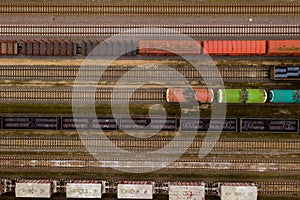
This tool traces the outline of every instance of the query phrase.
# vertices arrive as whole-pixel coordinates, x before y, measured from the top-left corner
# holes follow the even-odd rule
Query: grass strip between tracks
[[[264,104],[262,105],[238,104],[236,105],[227,105],[227,117],[254,117],[287,118],[300,118],[300,105],[292,104],[282,105]],[[60,115],[65,114],[72,115],[72,105],[62,104],[20,104],[2,103],[0,106],[1,113],[3,114],[7,113],[12,114],[14,113],[19,114],[28,114],[32,115],[37,114],[45,114]],[[132,104],[129,107],[131,115],[149,115],[149,109],[153,104],[136,105]],[[181,111],[179,104],[162,104],[169,116],[180,116]],[[102,104],[100,105],[96,105],[96,113],[99,115],[110,115],[112,111],[111,110],[111,105]],[[211,106],[207,104],[201,104],[200,107],[201,117],[210,117],[211,111]],[[123,111],[124,105],[117,105],[117,110]],[[160,106],[159,108],[158,106],[157,111],[159,113]],[[155,115],[155,108],[152,110]],[[187,110],[183,112],[188,112]]]

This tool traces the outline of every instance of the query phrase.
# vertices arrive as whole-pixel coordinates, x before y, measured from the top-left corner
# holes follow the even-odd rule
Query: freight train
[[[267,101],[271,103],[300,103],[300,90],[285,90],[273,89],[267,92],[265,89],[218,89],[215,93],[212,89],[198,88],[194,88],[193,90],[189,89],[181,88],[168,88],[166,92],[166,98],[167,102],[176,103],[183,102],[198,101],[201,103],[212,103],[215,99],[219,103],[266,103]],[[213,98],[216,97],[216,99]]]
[[[0,40],[0,55],[16,55],[39,56],[86,56],[90,54],[92,56],[133,56],[140,55],[144,56],[151,55],[172,55],[177,54],[184,55],[194,55],[207,54],[211,55],[248,56],[256,55],[275,56],[300,56],[300,40],[221,40],[199,41],[177,40],[163,40],[117,41],[85,41],[77,42],[69,40],[22,40],[18,41],[4,40],[6,41]],[[94,48],[99,45],[99,48]],[[92,52],[93,48],[96,50]]]
[[[191,200],[195,199],[204,200],[206,195],[210,191],[215,195],[220,197],[221,200],[243,199],[252,200],[257,200],[258,190],[256,183],[229,183],[215,182],[210,186],[204,182],[199,181],[183,182],[185,181],[175,182],[169,182],[157,183],[153,181],[119,181],[91,180],[59,180],[61,181],[42,179],[24,179],[16,180],[0,179],[0,194],[5,193],[14,192],[17,198],[51,198],[52,194],[65,192],[67,198],[92,198],[101,199],[105,193],[116,193],[118,199],[153,199],[155,194],[164,194],[169,196],[169,200]]]
[[[208,130],[212,131],[235,132],[252,132],[285,133],[299,133],[299,119],[266,118],[227,118],[223,120],[219,119],[211,119],[207,118],[195,119],[180,119],[176,117],[167,117],[167,119],[157,116],[150,118],[147,116],[135,116],[131,118],[127,118],[120,116],[117,119],[110,116],[100,116],[96,119],[89,117],[85,117],[73,118],[73,116],[64,116],[42,115],[31,116],[21,115],[4,115],[0,117],[1,130],[75,130],[76,128],[80,130],[98,130],[100,126],[102,130],[107,131],[173,131],[171,132],[178,131],[186,132],[190,131],[207,132]]]

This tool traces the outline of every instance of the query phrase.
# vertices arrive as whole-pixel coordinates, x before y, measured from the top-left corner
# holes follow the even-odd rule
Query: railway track
[[[291,196],[295,197],[300,195],[300,183],[298,182],[274,182],[260,181],[255,182],[258,184],[259,192],[260,195],[270,196],[274,196],[279,194],[282,196]]]
[[[294,160],[272,159],[271,160],[263,159],[196,159],[191,158],[185,159],[180,159],[168,165],[163,164],[162,162],[169,162],[172,160],[167,160],[163,158],[145,158],[136,160],[130,157],[129,159],[120,155],[117,159],[112,159],[111,155],[107,154],[106,157],[102,156],[101,161],[94,159],[96,158],[85,156],[71,156],[67,157],[63,156],[29,156],[20,155],[0,156],[1,160],[0,166],[3,171],[15,169],[31,170],[38,171],[36,170],[67,171],[89,171],[108,170],[113,166],[119,169],[130,170],[134,169],[150,170],[158,167],[162,167],[162,170],[166,172],[185,173],[185,172],[192,173],[199,172],[216,173],[263,173],[280,173],[299,174],[300,170],[299,168],[300,160]]]
[[[116,137],[108,139],[103,137],[94,138],[88,137],[78,138],[74,137],[0,137],[0,151],[4,152],[8,151],[13,152],[87,152],[85,146],[88,146],[90,151],[99,150],[111,152],[113,148],[106,143],[110,141],[122,149],[129,151],[153,151],[165,147],[173,139],[161,137],[146,139],[120,138]],[[285,139],[281,140],[263,139],[229,139],[207,140],[196,138],[189,148],[187,153],[192,154],[198,154],[203,142],[216,144],[210,154],[270,154],[274,155],[279,154],[291,154],[300,153],[300,140],[291,140]],[[185,140],[174,141],[172,142],[176,142],[176,147],[174,147],[174,152],[180,151],[185,145]]]
[[[277,36],[300,36],[300,24],[288,25],[159,25],[161,24],[153,25],[88,25],[84,24],[80,25],[45,25],[39,24],[33,25],[25,24],[21,25],[9,24],[0,24],[0,35],[5,36],[110,36],[122,33],[123,36],[179,36],[183,34],[190,36]]]
[[[81,66],[0,66],[0,80],[66,80],[75,80]],[[118,81],[121,77],[129,81],[144,81],[145,79],[162,81],[162,79],[168,81],[177,81],[181,80],[180,77],[170,76],[174,73],[169,73],[169,69],[163,66],[158,66],[148,67],[147,70],[134,70],[127,76],[123,75],[135,67],[126,67],[120,66],[108,67],[105,71],[104,67],[95,66],[86,68],[83,79],[99,79],[98,74],[103,71],[104,72],[101,78],[101,81]],[[224,81],[232,82],[239,81],[268,81],[270,78],[270,67],[247,67],[249,66],[233,67],[218,67],[219,71]],[[200,74],[195,68],[186,66],[187,67],[172,67],[177,71],[183,75],[189,81],[197,81],[201,80],[203,76],[210,79],[217,79],[214,71],[210,67],[200,68],[203,70]]]
[[[112,99],[112,95],[113,93],[113,101],[116,103],[123,103],[130,99],[131,102],[140,103],[159,103],[167,101],[165,97],[166,89],[164,88],[139,88],[135,92],[133,88],[124,88],[120,89],[108,88],[97,88],[95,92],[93,89],[83,88],[78,88],[73,91],[73,87],[59,87],[55,88],[22,87],[0,87],[0,102],[3,103],[44,103],[57,103],[68,104],[72,103],[73,92],[75,91],[76,97],[76,102],[82,102],[91,101],[91,99],[95,99],[95,104],[110,103]]]
[[[144,4],[69,4],[18,4],[0,4],[0,14],[24,14],[47,15],[181,15],[185,16],[196,15],[300,15],[300,4],[287,3],[285,4],[263,3],[255,4],[251,3],[217,4]]]

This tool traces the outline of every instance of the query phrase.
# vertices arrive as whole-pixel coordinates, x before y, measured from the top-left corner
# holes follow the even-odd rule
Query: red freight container
[[[266,53],[266,41],[262,40],[214,40],[212,41],[204,41],[203,44],[204,49],[204,53],[207,53],[211,55],[261,55]]]
[[[268,44],[268,48],[267,55],[291,55],[300,56],[300,40],[271,40],[266,44]]]
[[[165,55],[184,54],[191,54],[189,55],[197,54],[201,54],[201,48],[200,41],[180,40],[141,40],[139,43],[139,53],[142,55],[152,54],[155,55]]]

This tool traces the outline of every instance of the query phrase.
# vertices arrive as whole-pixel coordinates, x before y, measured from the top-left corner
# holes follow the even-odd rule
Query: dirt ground
[[[94,60],[86,61],[85,57],[75,57],[71,58],[59,57],[29,57],[0,57],[0,66],[15,65],[43,66],[51,65],[60,66],[79,66],[83,65],[84,60],[86,63],[85,65],[91,63],[91,65],[104,66],[110,61],[108,60]],[[230,60],[227,56],[227,60],[213,58],[214,65],[227,66],[242,66],[240,65],[249,66],[259,66],[282,65],[298,65],[300,62],[300,60],[288,60],[288,58],[283,59],[279,60],[267,60],[269,59],[263,60],[262,58],[258,60],[240,57],[240,59],[236,59]],[[145,65],[150,63],[154,63],[158,65],[177,66],[186,66],[188,63],[185,61],[172,58],[168,59],[159,57],[152,57],[150,56],[145,59],[122,59],[113,61],[109,66],[138,66]],[[200,60],[198,64],[203,64],[204,66],[205,62]],[[210,64],[211,64],[211,61],[206,61]]]

